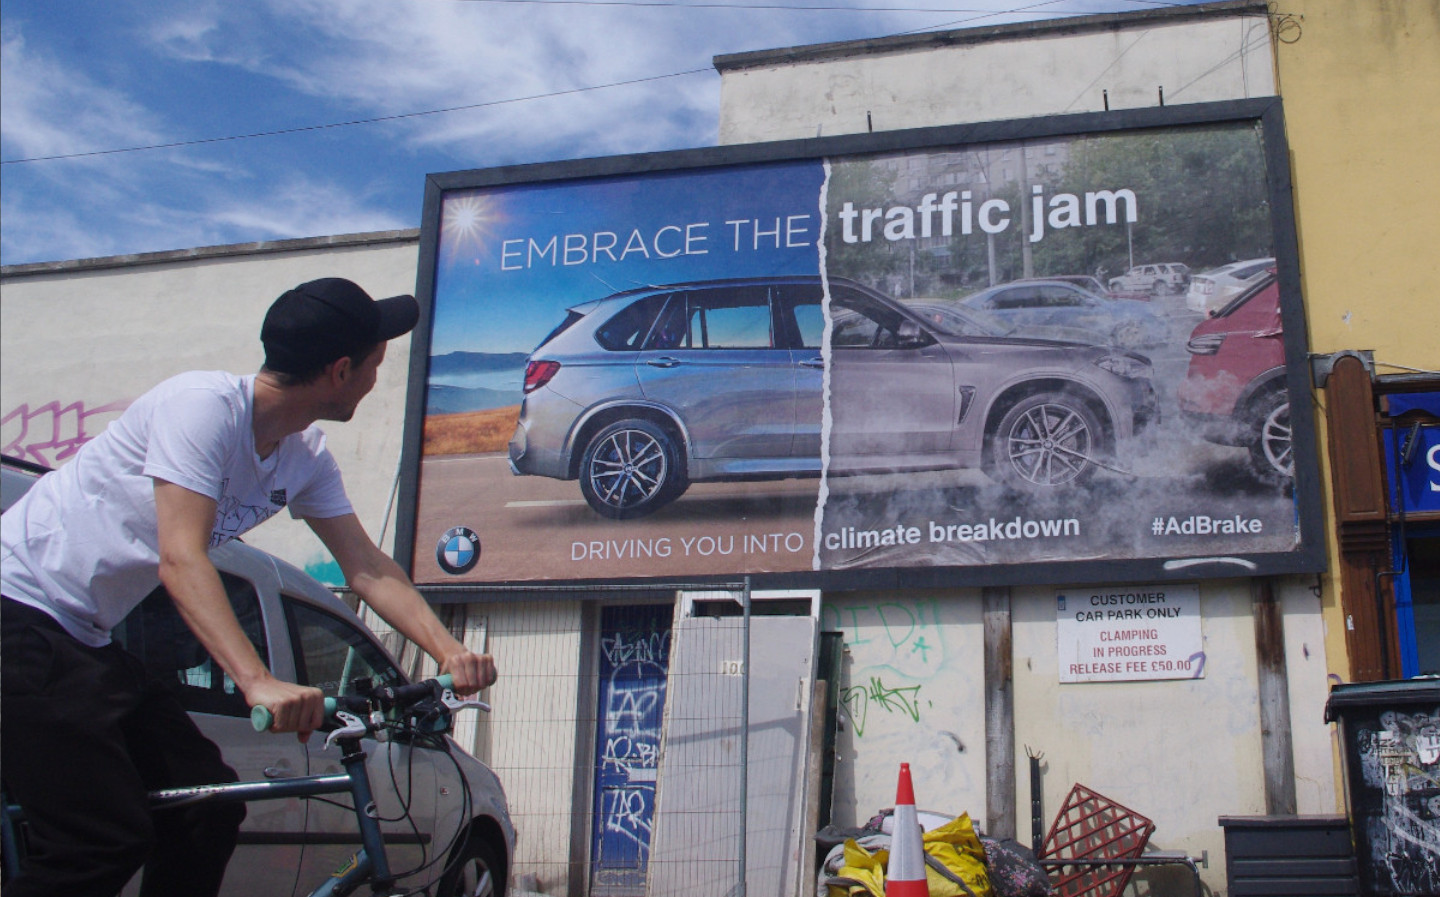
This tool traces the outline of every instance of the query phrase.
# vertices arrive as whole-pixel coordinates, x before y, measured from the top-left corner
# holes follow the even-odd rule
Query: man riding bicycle
[[[6,895],[114,896],[143,864],[142,896],[216,894],[244,815],[243,804],[219,804],[151,816],[146,791],[235,780],[216,746],[202,735],[164,684],[149,677],[138,659],[110,641],[111,629],[162,583],[189,627],[252,704],[271,709],[274,731],[308,734],[323,723],[323,693],[273,677],[236,620],[208,550],[238,536],[283,508],[307,523],[338,562],[350,587],[385,620],[437,660],[459,694],[471,694],[496,680],[493,658],[471,652],[448,632],[396,563],[368,539],[348,500],[339,471],[315,421],[347,421],[372,387],[388,341],[411,331],[418,319],[418,303],[409,295],[376,301],[348,279],[325,278],[300,285],[280,296],[267,312],[261,332],[266,362],[255,376],[196,371],[168,379],[141,397],[66,465],[43,478],[0,520],[0,693],[0,767],[12,797],[26,809],[30,849],[21,875],[7,885]]]

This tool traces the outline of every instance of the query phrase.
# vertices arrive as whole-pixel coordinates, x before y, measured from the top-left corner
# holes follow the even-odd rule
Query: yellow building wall
[[[1326,354],[1344,350],[1373,350],[1377,375],[1440,370],[1440,0],[1284,0],[1272,14],[1277,73],[1290,149],[1303,291],[1312,353]],[[1330,570],[1323,583],[1328,655],[1332,672],[1350,679],[1334,570],[1339,566],[1330,493],[1333,473],[1328,459],[1324,391],[1316,390]]]
[[[1328,353],[1346,349],[1374,349],[1379,374],[1440,369],[1440,0],[1284,0],[1273,23],[1277,28],[1277,69],[1292,157],[1303,286],[1313,353]]]

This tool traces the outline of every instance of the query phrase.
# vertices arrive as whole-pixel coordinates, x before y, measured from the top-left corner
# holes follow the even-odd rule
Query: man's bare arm
[[[207,553],[216,510],[214,500],[175,484],[156,479],[155,488],[160,560],[159,575],[184,621],[220,666],[232,677],[250,704],[268,707],[274,716],[273,731],[296,731],[306,736],[323,722],[323,695],[318,689],[303,687],[276,679],[256,651],[235,616],[219,576]]]
[[[357,517],[351,514],[334,518],[305,518],[307,522],[325,544],[340,566],[350,587],[387,622],[424,650],[439,663],[441,671],[454,676],[456,693],[469,694],[489,686],[497,679],[493,657],[473,653],[449,632],[398,565],[369,539]]]

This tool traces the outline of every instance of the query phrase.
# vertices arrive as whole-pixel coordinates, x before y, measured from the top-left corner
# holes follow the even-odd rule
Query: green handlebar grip
[[[269,709],[262,705],[255,705],[251,711],[251,720],[253,729],[257,732],[264,732],[270,729],[273,722],[273,715]],[[337,709],[335,698],[325,697],[325,716],[328,720],[333,717]]]
[[[255,705],[251,711],[251,720],[253,729],[257,732],[266,732],[273,724],[273,715],[267,707],[260,705]],[[449,689],[453,687],[453,677],[449,674],[441,674],[435,677],[435,681],[444,689]],[[325,715],[327,719],[332,718],[337,710],[337,704],[334,698],[326,697],[325,702]]]

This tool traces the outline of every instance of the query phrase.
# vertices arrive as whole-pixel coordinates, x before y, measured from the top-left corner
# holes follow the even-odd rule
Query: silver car
[[[1102,297],[1064,280],[1023,280],[992,287],[970,295],[959,301],[962,306],[1015,328],[1062,327],[1088,333],[1091,340],[1129,348],[1155,346],[1165,341],[1168,334],[1168,322],[1146,302],[1130,299]]]
[[[681,495],[691,482],[819,476],[827,360],[821,350],[828,320],[820,278],[802,276],[708,281],[632,290],[575,306],[527,360],[521,416],[508,450],[513,473],[579,480],[582,493],[594,511],[617,520],[649,514]],[[830,474],[978,467],[1018,487],[1045,489],[1080,481],[1157,413],[1148,358],[1103,346],[951,330],[858,283],[829,280]]]
[[[378,807],[382,823],[392,870],[417,870],[399,883],[408,889],[430,885],[436,896],[503,895],[516,841],[503,788],[494,773],[447,738],[444,746],[366,741],[367,764]],[[346,604],[302,570],[235,540],[210,552],[242,627],[276,676],[338,694],[359,676],[399,685],[407,681],[393,659]],[[114,632],[115,639],[143,660],[148,670],[171,685],[201,730],[221,747],[225,759],[245,781],[340,773],[338,750],[326,750],[320,733],[302,744],[294,736],[254,732],[244,697],[189,630],[161,586],[136,608]],[[352,811],[321,800],[289,799],[247,803],[247,815],[221,891],[225,897],[310,893],[360,845]],[[5,458],[3,501],[7,509],[45,469]],[[138,894],[138,875],[123,894]]]

